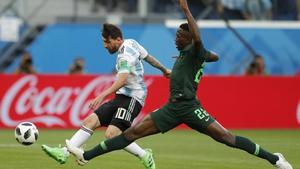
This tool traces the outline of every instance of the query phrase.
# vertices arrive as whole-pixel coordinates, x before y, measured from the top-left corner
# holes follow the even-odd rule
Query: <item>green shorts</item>
[[[151,113],[151,117],[155,124],[162,133],[164,133],[172,129],[181,124],[185,124],[191,128],[200,132],[204,132],[208,126],[209,125],[215,121],[215,119],[206,112],[202,107],[198,100],[194,99],[193,100],[183,101],[178,101],[174,102],[170,101],[165,105],[161,108]]]

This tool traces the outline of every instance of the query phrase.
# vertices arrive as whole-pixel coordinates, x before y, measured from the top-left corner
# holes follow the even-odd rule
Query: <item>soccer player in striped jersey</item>
[[[147,93],[146,85],[143,78],[144,70],[142,61],[144,60],[154,67],[158,69],[168,78],[172,74],[170,70],[166,68],[157,60],[146,51],[139,43],[132,39],[123,39],[122,32],[117,26],[107,23],[103,25],[102,34],[102,39],[104,46],[108,51],[111,54],[117,53],[116,65],[117,77],[114,83],[109,88],[105,90],[90,103],[89,107],[95,111],[84,119],[81,128],[70,138],[70,144],[78,148],[91,137],[95,129],[101,126],[106,126],[107,128],[105,134],[106,138],[111,138],[120,134],[128,128],[130,127],[134,119],[140,112],[144,103]],[[138,157],[144,165],[146,169],[155,169],[155,163],[153,158],[152,149],[143,149],[134,142],[123,148],[128,152]],[[42,149],[51,157],[63,165],[68,158],[69,154],[66,147],[50,147],[46,145],[42,145]],[[106,103],[100,105],[106,97],[116,92],[115,98]]]

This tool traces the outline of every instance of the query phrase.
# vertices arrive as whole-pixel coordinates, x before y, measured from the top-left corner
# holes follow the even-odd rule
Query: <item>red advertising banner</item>
[[[83,120],[91,111],[88,107],[89,102],[106,88],[110,86],[114,80],[114,76],[110,75],[88,76],[90,75],[29,75],[25,76],[11,75],[0,75],[0,128],[14,128],[20,121],[30,121],[35,123],[38,127],[45,128],[78,128]],[[257,128],[300,128],[300,77],[221,77],[207,76],[201,80],[198,92],[198,96],[204,108],[222,124],[228,128],[250,129]],[[148,87],[148,94],[145,105],[137,120],[141,119],[144,115],[160,107],[168,101],[168,79],[158,76],[146,76],[145,80]],[[179,126],[183,129],[187,126]]]
[[[272,128],[300,128],[300,77],[274,77],[206,77],[202,79],[198,93],[201,101],[206,110],[216,118],[220,123],[229,128],[244,129],[263,128],[267,129]]]

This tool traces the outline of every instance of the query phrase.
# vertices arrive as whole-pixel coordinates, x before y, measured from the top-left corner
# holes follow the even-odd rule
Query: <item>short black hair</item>
[[[113,39],[117,39],[119,36],[122,40],[123,38],[122,33],[120,29],[120,28],[115,25],[107,23],[104,23],[103,25],[102,32],[102,36],[107,39],[109,38],[109,37]]]
[[[179,26],[179,27],[184,30],[188,32],[189,32],[189,28],[188,23],[184,23]]]

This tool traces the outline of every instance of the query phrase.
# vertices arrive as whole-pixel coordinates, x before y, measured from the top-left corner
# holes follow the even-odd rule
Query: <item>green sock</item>
[[[96,157],[109,152],[116,150],[122,149],[129,145],[132,141],[127,140],[124,136],[123,134],[120,135],[115,137],[111,139],[105,140],[107,141],[103,141],[98,145],[96,146],[92,149],[84,152],[83,156],[85,160],[89,160]]]
[[[272,154],[262,148],[257,144],[254,143],[248,139],[244,137],[236,136],[236,138],[235,147],[243,150],[251,154],[253,154],[259,157],[267,160],[272,164],[274,165],[279,158],[278,157],[278,156]]]

